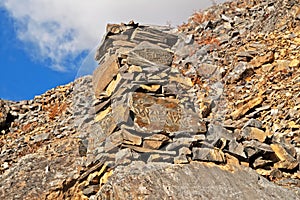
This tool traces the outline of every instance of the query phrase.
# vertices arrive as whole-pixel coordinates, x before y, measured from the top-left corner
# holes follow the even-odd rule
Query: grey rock
[[[105,147],[104,147],[106,152],[115,152],[119,150],[119,148],[123,142],[123,138],[122,133],[121,131],[118,131],[112,134],[108,137],[106,138],[105,143]]]
[[[228,148],[228,152],[233,155],[239,158],[245,159],[246,157],[244,150],[244,149],[243,145],[239,143],[235,140],[231,140],[229,143]]]
[[[222,19],[228,22],[232,22],[232,19],[229,17],[223,14],[221,16]]]
[[[125,144],[140,146],[141,145],[143,141],[142,138],[131,133],[128,130],[122,129],[120,130],[122,135],[123,141],[122,143]]]
[[[133,33],[131,38],[133,41],[140,42],[147,41],[154,44],[158,44],[164,47],[169,47],[169,48],[176,44],[177,40],[178,39],[176,35],[171,34],[164,32],[160,30],[149,27],[140,27],[142,28],[137,28]]]
[[[97,50],[96,54],[95,55],[95,60],[99,62],[103,61],[101,60],[106,56],[104,56],[110,48],[114,47],[113,46],[112,44],[114,40],[110,38],[104,38],[100,45],[100,46]]]
[[[268,154],[274,154],[274,152],[271,147],[267,144],[254,140],[250,140],[252,141],[245,141],[242,143],[244,147],[245,155],[246,153],[247,158],[251,158],[252,156]]]
[[[147,164],[141,163],[139,164],[133,163],[128,166],[118,166],[108,181],[96,195],[97,199],[103,199],[107,198],[114,199],[132,199],[136,198],[157,199],[167,199],[171,197],[174,199],[215,199],[219,200],[228,199],[264,199],[268,200],[279,199],[299,199],[298,195],[292,191],[276,185],[257,174],[254,170],[247,168],[234,169],[234,172],[225,170],[218,166],[208,166],[202,163],[193,163],[186,165],[175,165],[163,163],[151,163]]]
[[[183,141],[181,140],[176,140],[178,141],[174,141],[168,144],[165,148],[167,151],[177,151],[182,147],[189,147],[191,142],[190,140]]]
[[[222,126],[221,125],[209,124],[207,133],[206,137],[208,142],[213,145],[216,145],[218,141],[222,138],[229,141],[234,139],[234,137],[233,133],[226,129]]]
[[[132,159],[133,161],[133,157],[131,149],[127,148],[123,149],[122,149],[117,152],[115,156],[115,160],[116,164],[127,164],[131,162]]]
[[[175,139],[180,138],[187,138],[191,137],[191,134],[187,132],[177,132],[179,133],[175,133],[173,136]]]
[[[119,65],[118,58],[114,55],[113,55],[109,57],[106,62],[99,66],[93,73],[93,84],[95,95],[98,97],[104,89],[117,74],[119,69]]]
[[[174,164],[188,164],[189,163],[189,159],[188,161],[187,156],[182,154],[183,155],[179,155],[175,157],[174,158],[174,162],[173,160]]]
[[[173,161],[173,157],[169,155],[153,154],[151,154],[148,159],[147,162],[157,162],[172,163]]]
[[[204,64],[199,65],[197,69],[197,74],[201,76],[201,77],[208,78],[212,76],[216,71],[217,70],[217,66],[215,65],[203,63]]]
[[[229,74],[228,73],[227,80],[231,83],[233,83],[242,79],[253,74],[254,72],[252,68],[250,67],[248,63],[244,62],[239,62]]]
[[[152,66],[156,64],[161,65],[165,65],[170,66],[172,61],[173,55],[173,53],[162,48],[157,45],[149,43],[144,41],[145,42],[142,42],[131,51],[129,53],[127,60],[128,64],[141,66],[143,67],[148,66]]]
[[[257,128],[262,129],[263,123],[260,121],[256,119],[250,119],[250,120],[246,122],[243,128],[248,127],[253,127]]]
[[[252,165],[253,165],[254,168],[264,168],[269,167],[274,164],[273,161],[269,160],[266,160],[262,158],[264,157],[259,157],[256,159],[255,160]]]
[[[86,186],[88,187],[82,190],[84,191],[82,191],[85,196],[90,196],[96,194],[100,188],[100,186],[98,185],[89,185],[91,186]]]
[[[30,138],[32,139],[34,143],[43,141],[48,140],[50,139],[51,133],[43,133],[36,135]]]
[[[179,149],[179,155],[191,155],[192,151],[188,148],[187,147],[183,147]]]
[[[254,56],[254,55],[258,53],[254,52],[254,53],[250,51],[241,51],[243,52],[238,52],[236,56],[241,57],[245,57],[247,61],[248,60],[251,60]]]
[[[267,133],[260,129],[253,127],[245,127],[242,131],[242,137],[247,140],[255,140],[253,139],[260,141],[260,142],[264,142],[265,141],[267,137]]]
[[[222,151],[218,149],[204,148],[193,148],[192,151],[193,155],[192,159],[194,160],[207,161],[212,162],[223,163],[227,160],[225,160],[225,156],[223,152]]]

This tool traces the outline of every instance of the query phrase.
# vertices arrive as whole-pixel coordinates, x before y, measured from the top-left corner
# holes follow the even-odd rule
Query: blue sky
[[[32,99],[36,95],[41,94],[48,90],[61,84],[65,84],[73,80],[77,72],[76,70],[72,70],[65,72],[56,71],[50,68],[45,61],[35,60],[26,50],[26,43],[24,43],[18,39],[15,30],[14,22],[6,10],[0,8],[0,44],[0,67],[1,71],[0,86],[0,98],[4,99],[15,100]]]
[[[71,82],[80,74],[85,74],[92,73],[93,69],[97,66],[93,59],[95,50],[105,31],[105,27],[107,23],[114,23],[127,22],[133,19],[138,22],[146,24],[158,24],[165,25],[170,22],[173,25],[178,25],[185,21],[195,11],[206,8],[211,4],[211,0],[166,0],[162,1],[158,0],[129,0],[125,1],[109,0],[90,0],[86,1],[78,0],[46,0],[42,1],[38,0],[0,0],[0,67],[1,71],[0,82],[0,99],[17,100],[32,99],[35,95],[39,95],[54,87]]]
[[[76,71],[70,71],[66,73],[55,71],[48,67],[45,62],[35,61],[24,49],[26,48],[24,43],[17,39],[13,19],[10,18],[8,12],[2,8],[0,8],[0,44],[0,67],[1,71],[0,86],[0,98],[5,99],[14,100],[31,99],[35,95],[44,93],[45,91],[58,85],[70,82],[76,76]]]

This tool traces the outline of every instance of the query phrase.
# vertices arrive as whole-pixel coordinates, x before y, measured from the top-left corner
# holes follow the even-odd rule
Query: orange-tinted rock
[[[267,133],[266,134],[263,130],[253,127],[247,127],[243,129],[242,134],[243,132],[243,136],[246,140],[250,140],[254,139],[257,140],[261,142],[264,142],[267,136],[268,136]]]
[[[276,155],[280,160],[279,162],[275,163],[274,167],[277,168],[292,170],[296,168],[299,164],[299,162],[294,158],[286,151],[284,147],[283,147],[279,144],[272,144],[270,145],[272,149],[275,153]]]
[[[260,105],[263,101],[263,97],[262,96],[258,96],[260,97],[257,97],[251,100],[240,107],[241,108],[236,109],[232,114],[231,112],[231,117],[234,119],[238,119],[243,116],[251,109],[256,106]]]
[[[195,160],[206,161],[212,162],[223,163],[226,161],[224,153],[220,150],[218,149],[200,148],[193,148],[193,158],[191,159]]]
[[[99,96],[118,73],[119,67],[119,63],[117,57],[118,56],[112,55],[102,64],[94,71],[93,76],[93,85],[95,93],[95,96]]]
[[[132,134],[128,131],[124,129],[120,131],[122,131],[123,140],[123,144],[136,145],[138,146],[142,144],[142,138],[133,134]]]
[[[154,134],[152,135],[144,138],[143,147],[146,148],[155,149],[159,149],[162,145],[168,141],[169,141],[169,137],[166,136],[161,134]]]
[[[289,67],[299,67],[300,65],[300,60],[299,59],[295,59],[291,61],[289,65]]]
[[[260,67],[265,64],[270,63],[272,63],[274,60],[274,53],[270,51],[270,53],[269,51],[266,55],[257,57],[251,61],[251,64],[255,67]]]

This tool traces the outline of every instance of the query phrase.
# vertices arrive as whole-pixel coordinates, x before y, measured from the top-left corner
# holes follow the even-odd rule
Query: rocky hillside
[[[132,21],[127,24],[110,24],[94,58],[100,63],[93,75],[82,77],[67,85],[57,87],[29,101],[13,102],[0,99],[0,199],[300,199],[300,33],[300,0],[237,0],[214,6],[189,18],[187,23],[175,29],[168,27],[149,25],[141,25]]]

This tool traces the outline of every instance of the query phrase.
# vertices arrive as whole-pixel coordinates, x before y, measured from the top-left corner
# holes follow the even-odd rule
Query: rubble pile
[[[15,102],[0,100],[0,196],[4,199],[196,199],[299,199],[300,123],[300,2],[296,0],[277,1],[273,0],[245,1],[238,0],[214,6],[191,16],[187,23],[175,29],[169,27],[137,24],[132,21],[127,24],[110,24],[94,58],[100,63],[91,76],[82,77],[67,85],[58,87],[28,101]]]
[[[237,149],[230,152],[240,159],[245,157],[248,164],[258,172],[281,185],[300,184],[294,180],[288,180],[292,177],[298,179],[299,155],[299,81],[300,75],[299,71],[300,61],[299,53],[300,15],[299,1],[232,1],[209,9],[202,13],[196,14],[189,19],[189,23],[184,25],[180,28],[183,32],[193,35],[196,42],[200,45],[200,49],[205,48],[209,52],[204,59],[189,61],[196,70],[201,63],[208,63],[221,71],[224,85],[224,95],[226,99],[226,113],[223,126],[235,135],[235,141],[230,140],[227,148]],[[198,73],[198,78],[205,84],[210,84],[210,81]],[[185,63],[185,59],[181,57],[178,61]],[[242,143],[243,148],[239,147]]]

